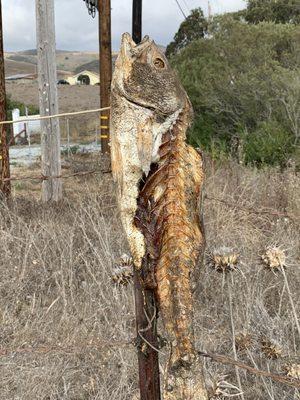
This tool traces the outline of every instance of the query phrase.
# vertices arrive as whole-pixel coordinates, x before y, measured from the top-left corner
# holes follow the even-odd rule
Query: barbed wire
[[[37,181],[35,180],[45,181],[55,179],[66,179],[79,176],[83,176],[95,174],[101,174],[110,173],[113,171],[109,170],[98,170],[100,171],[95,170],[91,170],[89,171],[83,171],[70,174],[66,175],[46,176],[42,174],[37,176],[14,177],[0,179],[0,182],[15,181],[26,181],[30,180]]]
[[[11,357],[13,358],[19,355],[43,355],[53,353],[60,353],[73,354],[80,351],[88,350],[97,350],[105,348],[110,348],[117,347],[117,348],[130,346],[137,347],[137,340],[133,337],[131,340],[123,341],[92,340],[87,343],[83,342],[70,346],[62,346],[58,345],[52,346],[32,346],[16,348],[0,348],[0,357]],[[274,381],[300,390],[300,380],[295,378],[284,375],[276,374],[263,370],[252,367],[242,362],[226,356],[212,353],[208,353],[201,351],[197,351],[198,355],[201,357],[208,358],[220,364],[234,366],[247,371],[252,374],[272,379]]]
[[[76,345],[68,346],[54,345],[56,346],[50,346],[45,345],[41,346],[24,346],[17,348],[6,348],[0,347],[0,357],[14,357],[18,355],[35,354],[40,355],[38,354],[61,353],[65,353],[72,354],[77,352],[81,350],[94,349],[101,349],[105,347],[122,347],[127,346],[134,345],[134,340],[124,341],[119,341],[97,340],[92,340],[87,343],[85,342],[77,343]]]
[[[217,198],[206,195],[205,194],[204,199],[206,199],[212,201],[218,202],[223,204],[230,208],[235,209],[253,214],[260,215],[272,215],[278,217],[287,218],[294,221],[300,221],[300,217],[286,212],[282,212],[274,209],[254,209],[250,207],[239,205],[235,203],[230,202],[224,199]]]
[[[260,370],[256,368],[250,366],[242,362],[236,360],[232,358],[226,356],[210,353],[203,352],[199,351],[198,355],[205,358],[209,358],[214,361],[221,364],[226,365],[230,365],[235,366],[241,369],[243,369],[253,374],[269,378],[280,383],[290,386],[294,388],[300,389],[300,380],[295,378],[290,377],[278,374],[275,374],[264,370]]]
[[[281,212],[275,209],[254,209],[250,207],[243,206],[231,203],[227,200],[206,195],[204,195],[204,200],[215,201],[223,204],[232,209],[238,209],[238,210],[252,214],[261,215],[271,215],[277,217],[287,218],[294,221],[300,221],[300,217],[285,212]],[[112,170],[97,170],[93,170],[77,172],[70,174],[65,175],[47,176],[42,174],[37,176],[29,176],[17,177],[13,176],[9,178],[0,179],[0,182],[15,181],[45,181],[55,179],[67,179],[75,177],[81,177],[90,175],[107,174],[112,172]]]

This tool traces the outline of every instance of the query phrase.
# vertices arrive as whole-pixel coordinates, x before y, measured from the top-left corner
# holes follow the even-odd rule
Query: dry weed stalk
[[[269,246],[261,257],[264,264],[267,268],[273,271],[281,271],[282,275],[283,275],[285,287],[287,291],[292,310],[292,312],[299,337],[300,339],[300,325],[295,305],[292,294],[290,288],[286,272],[285,273],[285,268],[287,264],[287,256],[285,250],[278,246]]]
[[[208,392],[209,400],[222,400],[226,398],[228,398],[237,397],[242,395],[242,393],[238,387],[226,381],[227,376],[223,376],[216,379],[211,379],[208,384]]]
[[[210,264],[214,270],[223,274],[232,272],[238,270],[239,254],[234,249],[224,246],[214,250],[211,256]],[[236,337],[235,328],[233,307],[232,296],[232,289],[234,286],[233,276],[231,273],[230,279],[228,275],[227,277],[228,297],[230,317],[230,324],[232,339],[232,349],[234,356],[234,358],[237,362],[237,348],[235,339]],[[239,371],[238,367],[235,367],[236,376],[237,382],[241,389],[241,380]],[[239,394],[236,395],[239,396],[244,400],[243,392],[239,390]],[[215,397],[216,400],[220,397]],[[224,397],[224,393],[222,396]]]

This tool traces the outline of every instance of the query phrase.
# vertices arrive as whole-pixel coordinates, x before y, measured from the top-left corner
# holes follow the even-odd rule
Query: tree
[[[172,63],[177,70],[193,104],[195,115],[195,124],[190,133],[190,140],[193,144],[214,152],[229,152],[242,142],[246,131],[248,136],[254,134],[260,140],[264,140],[264,146],[280,148],[284,134],[296,141],[299,136],[299,101],[297,101],[299,68],[299,27],[291,24],[264,23],[253,25],[227,15],[214,18],[209,30],[210,35],[198,40],[194,41],[172,58]],[[278,127],[276,140],[271,139],[272,128],[277,123]],[[290,138],[287,142],[286,158],[289,152],[294,150],[289,146]],[[272,157],[262,158],[263,162],[275,162]],[[252,162],[250,154],[246,162]]]
[[[178,32],[175,34],[174,39],[167,47],[166,51],[166,55],[169,57],[178,53],[182,49],[195,40],[199,39],[204,37],[207,30],[207,21],[201,8],[196,9],[192,10],[190,15],[183,21],[179,28]]]
[[[300,24],[300,5],[299,0],[248,0],[247,9],[245,13],[245,18],[247,22],[256,24],[265,21],[279,23],[289,23]]]

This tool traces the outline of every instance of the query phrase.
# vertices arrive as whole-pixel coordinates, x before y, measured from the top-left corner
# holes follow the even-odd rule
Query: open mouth
[[[126,96],[123,97],[130,103],[136,106],[140,107],[145,108],[152,111],[156,111],[158,110],[154,107],[148,105],[147,107],[147,105],[137,101],[134,101],[133,99]]]
[[[135,105],[133,106],[139,107],[150,110],[151,111],[156,112],[157,115],[161,117],[166,117],[170,114],[166,113],[165,113],[160,110],[159,109],[149,105],[147,105],[141,102],[136,101],[131,98],[126,96],[127,95],[123,95],[123,96],[129,103]]]

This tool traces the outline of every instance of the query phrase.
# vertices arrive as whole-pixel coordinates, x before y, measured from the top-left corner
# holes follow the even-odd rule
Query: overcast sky
[[[97,19],[93,20],[88,14],[83,0],[55,0],[56,24],[56,34],[57,48],[67,50],[87,50],[96,51],[98,47]],[[4,41],[5,51],[15,51],[35,48],[35,0],[2,0],[4,31]],[[143,0],[143,33],[151,36],[158,44],[167,45],[173,37],[183,19],[175,0]],[[120,37],[123,32],[131,30],[131,8],[132,0],[111,0],[112,8],[112,24],[113,46],[114,50],[118,50]],[[211,4],[213,13],[219,13],[241,9],[245,7],[245,0],[211,0]],[[201,6],[207,15],[208,0],[179,0],[187,15],[189,9]]]

